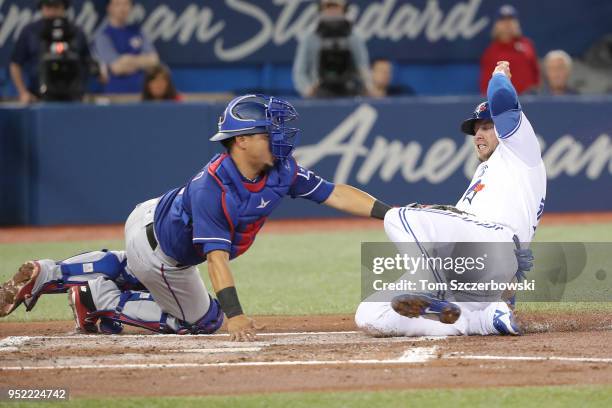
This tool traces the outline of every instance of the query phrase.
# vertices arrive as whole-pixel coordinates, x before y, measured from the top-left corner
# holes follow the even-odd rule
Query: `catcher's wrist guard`
[[[216,293],[216,295],[222,310],[228,318],[231,318],[243,314],[243,311],[238,298],[237,292],[235,287],[227,287]]]
[[[392,207],[385,203],[379,200],[376,200],[372,208],[370,215],[373,218],[384,220],[385,215]]]

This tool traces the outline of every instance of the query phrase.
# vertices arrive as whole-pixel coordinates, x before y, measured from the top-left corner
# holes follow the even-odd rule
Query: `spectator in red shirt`
[[[493,41],[486,50],[481,59],[480,90],[482,94],[486,94],[487,86],[491,72],[495,69],[497,61],[508,61],[513,68],[511,81],[519,94],[523,93],[539,86],[540,75],[536,52],[532,40],[522,35],[521,29],[518,19],[518,13],[512,5],[504,5],[499,9],[497,19],[493,27],[492,34]]]

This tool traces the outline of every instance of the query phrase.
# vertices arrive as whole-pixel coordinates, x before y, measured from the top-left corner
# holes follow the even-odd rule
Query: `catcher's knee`
[[[216,299],[210,298],[210,305],[205,315],[194,323],[181,322],[181,327],[177,330],[177,334],[210,334],[214,333],[220,329],[224,319],[224,315],[219,303]]]

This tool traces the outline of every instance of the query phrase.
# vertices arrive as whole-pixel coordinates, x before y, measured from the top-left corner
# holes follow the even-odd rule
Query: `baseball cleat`
[[[500,335],[513,335],[518,336],[522,334],[519,326],[517,323],[512,310],[506,306],[505,308],[500,308],[496,309],[494,314],[493,321],[493,325]]]
[[[391,305],[394,311],[403,316],[412,318],[421,316],[447,324],[454,324],[461,315],[461,309],[455,304],[429,296],[420,294],[404,294],[396,296],[392,300]]]
[[[75,326],[76,331],[84,334],[91,333],[98,333],[98,329],[96,325],[98,318],[91,316],[91,313],[96,311],[87,306],[88,303],[92,305],[91,295],[88,290],[88,286],[72,286],[68,292],[68,296],[69,304],[72,310],[76,325]],[[86,297],[90,297],[87,300]]]
[[[7,316],[21,304],[26,299],[30,298],[37,278],[40,272],[40,265],[35,261],[29,261],[21,265],[16,274],[11,279],[0,286],[0,317]]]
[[[121,322],[119,322],[107,317],[101,317],[99,323],[99,331],[104,334],[110,335],[115,334],[121,334],[123,330],[123,326]]]

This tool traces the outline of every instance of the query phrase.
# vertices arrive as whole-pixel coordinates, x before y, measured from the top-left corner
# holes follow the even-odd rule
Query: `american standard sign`
[[[189,63],[271,62],[287,63],[292,60],[297,38],[316,24],[317,2],[312,0],[136,0],[132,18],[143,25],[144,29],[155,41],[166,62],[170,64]],[[361,35],[366,38],[373,55],[387,55],[399,60],[422,61],[444,60],[449,61],[476,61],[486,46],[495,13],[501,2],[477,0],[444,1],[440,0],[353,0],[348,13]],[[39,17],[34,0],[0,0],[0,60],[6,61],[12,44],[25,24]],[[91,36],[104,18],[104,2],[89,0],[73,0],[72,18]],[[546,35],[554,32],[559,27],[568,27],[572,17],[570,0],[559,0],[546,27],[537,46],[543,49],[560,46]],[[605,33],[605,27],[594,24],[580,30],[565,48],[572,53],[581,52],[597,35],[598,30]],[[526,11],[522,16],[523,28],[537,34],[543,27]],[[590,7],[581,8],[581,13],[600,15],[610,7],[600,2]],[[523,12],[534,5],[526,0],[518,0],[513,3]],[[568,4],[568,8],[560,7],[559,2]]]
[[[327,158],[333,157],[336,163],[333,175],[334,183],[349,183],[352,174],[358,183],[366,185],[377,179],[388,182],[398,175],[408,182],[426,181],[433,184],[442,183],[455,173],[460,172],[469,180],[479,164],[470,138],[440,136],[438,139],[424,138],[422,134],[415,134],[414,126],[410,126],[391,137],[371,132],[379,116],[377,108],[365,103],[360,105],[330,132],[317,142],[299,147],[294,155],[304,167],[317,168],[317,163]],[[603,132],[583,141],[578,140],[574,135],[567,133],[546,138],[540,137],[540,144],[543,149],[543,159],[546,165],[548,178],[553,180],[562,176],[581,177],[590,180],[612,175],[612,139],[608,133]]]

